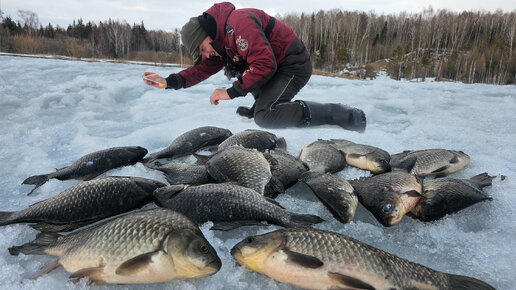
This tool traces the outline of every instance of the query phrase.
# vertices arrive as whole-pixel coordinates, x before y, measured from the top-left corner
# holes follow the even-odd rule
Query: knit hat
[[[201,62],[201,57],[199,51],[199,47],[202,42],[208,35],[201,27],[198,20],[198,17],[193,17],[181,28],[181,37],[182,41],[188,52],[191,56],[195,65]]]

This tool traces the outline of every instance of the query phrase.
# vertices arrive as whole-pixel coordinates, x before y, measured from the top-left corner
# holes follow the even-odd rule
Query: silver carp
[[[211,220],[215,225],[211,229],[224,230],[228,230],[247,225],[262,225],[262,221],[285,227],[303,227],[324,221],[317,216],[311,215],[293,213],[286,210],[273,200],[264,196],[249,188],[237,185],[225,183],[218,184],[209,184],[197,186],[189,186],[185,188],[180,186],[169,186],[158,189],[153,193],[159,205],[181,213],[200,224]]]
[[[413,174],[423,177],[430,175],[434,175],[438,177],[442,177],[460,170],[466,166],[470,162],[470,157],[462,151],[449,150],[443,149],[425,149],[427,150],[405,151],[391,156],[390,164],[392,168],[400,169]]]
[[[59,257],[39,271],[35,276],[40,276],[47,273],[60,266],[70,273],[72,278],[88,278],[91,283],[98,284],[112,283],[123,284],[155,283],[184,278],[198,278],[212,275],[220,269],[221,261],[216,252],[203,235],[196,224],[183,215],[168,209],[158,208],[128,214],[64,236],[54,233],[41,233],[33,242],[18,246],[9,248],[9,252],[14,256],[20,253],[29,254],[45,254]]]
[[[210,126],[204,126],[185,132],[173,140],[169,146],[162,150],[151,154],[142,162],[149,163],[157,159],[165,158],[172,159],[192,154],[199,150],[209,147],[218,145],[232,135],[231,131],[227,129]]]
[[[246,148],[252,148],[256,149],[261,152],[265,152],[267,150],[278,148],[282,149],[286,149],[286,142],[284,138],[279,138],[274,134],[266,131],[254,129],[249,129],[236,133],[227,139],[223,142],[218,145],[218,152],[228,147],[233,146],[238,146]]]
[[[333,215],[338,220],[343,223],[347,223],[353,220],[358,203],[358,199],[351,184],[341,177],[331,174],[311,174],[304,177],[302,181],[308,185],[319,199]]]
[[[334,145],[332,142],[324,140],[318,140],[307,145],[302,148],[298,158],[305,163],[312,172],[325,172],[335,173],[345,168],[346,164],[345,157]]]
[[[278,193],[282,193],[284,190],[283,184],[276,178],[272,176],[269,163],[262,153],[255,149],[244,148],[237,146],[230,146],[216,153],[210,158],[206,164],[207,171],[213,179],[218,182],[234,182],[242,186],[250,188],[263,195],[275,197]]]
[[[114,147],[98,151],[85,155],[74,162],[69,166],[59,169],[52,173],[32,176],[24,180],[21,184],[32,184],[36,186],[27,194],[29,195],[33,193],[36,189],[51,179],[54,178],[61,180],[75,179],[84,180],[90,180],[103,173],[111,169],[134,164],[142,160],[142,158],[149,152],[145,148],[138,146],[127,146],[125,147]]]
[[[448,214],[452,214],[481,201],[493,199],[483,191],[482,188],[491,185],[494,176],[490,176],[486,173],[482,173],[469,179],[458,179],[445,177],[443,178],[438,178],[426,181],[423,186],[423,196],[419,202],[408,215],[423,221],[433,221],[441,218]]]
[[[475,278],[445,273],[437,271],[386,252],[341,234],[309,228],[302,229],[283,229],[261,235],[247,237],[232,248],[231,253],[239,264],[251,270],[265,275],[278,281],[307,289],[376,289],[380,290],[405,289],[447,290],[458,289],[483,290],[495,290],[492,286]]]
[[[342,139],[330,139],[329,141],[333,142],[338,150],[344,153],[347,164],[362,169],[367,170],[374,174],[378,174],[390,171],[390,159],[391,157],[389,153],[377,147],[354,143],[350,141]]]
[[[50,198],[38,202],[23,210],[12,212],[0,212],[0,226],[17,223],[37,223],[31,226],[38,230],[47,232],[70,231],[82,226],[95,222],[104,218],[127,212],[140,207],[152,201],[152,193],[156,189],[167,185],[158,181],[137,177],[107,177],[83,182],[73,186]]]
[[[414,175],[404,172],[398,171],[396,172],[389,172],[369,177],[363,177],[357,180],[350,181],[356,193],[361,204],[370,211],[381,224],[387,227],[392,226],[400,222],[404,215],[412,210],[420,200],[423,190],[423,184],[421,179]]]

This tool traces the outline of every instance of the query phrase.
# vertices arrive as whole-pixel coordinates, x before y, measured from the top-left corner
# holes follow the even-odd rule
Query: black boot
[[[304,103],[308,109],[309,113],[307,120],[308,126],[315,126],[327,124],[333,125],[337,125],[345,129],[355,131],[362,133],[365,131],[366,125],[366,117],[364,112],[359,109],[347,106],[348,105],[330,103],[324,104],[314,102],[300,101]]]
[[[250,119],[254,117],[254,113],[255,105],[254,103],[253,106],[251,108],[244,106],[239,106],[237,109],[236,113],[240,115],[241,116],[246,117]]]

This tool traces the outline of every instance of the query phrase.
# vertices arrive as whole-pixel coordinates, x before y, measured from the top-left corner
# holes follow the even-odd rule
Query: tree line
[[[310,52],[315,69],[335,73],[353,69],[361,78],[374,77],[379,61],[385,63],[386,74],[395,79],[424,79],[431,76],[439,80],[451,80],[469,83],[516,84],[516,12],[476,12],[466,11],[458,13],[445,10],[435,11],[430,7],[420,13],[388,15],[353,11],[332,10],[303,14],[293,13],[275,16],[292,28],[303,41]],[[157,62],[191,62],[182,52],[178,28],[173,32],[147,30],[143,23],[130,25],[126,21],[110,20],[98,24],[90,22],[86,23],[79,19],[65,29],[58,26],[40,26],[36,13],[28,11],[18,11],[21,21],[15,22],[8,16],[4,17],[0,10],[0,51],[24,53],[45,53],[84,57],[127,59]]]

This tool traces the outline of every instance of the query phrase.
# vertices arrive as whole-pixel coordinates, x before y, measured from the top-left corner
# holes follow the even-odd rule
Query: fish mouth
[[[217,257],[213,259],[214,260],[210,262],[205,266],[208,268],[210,268],[214,270],[213,274],[214,273],[219,271],[222,265],[221,259]]]

